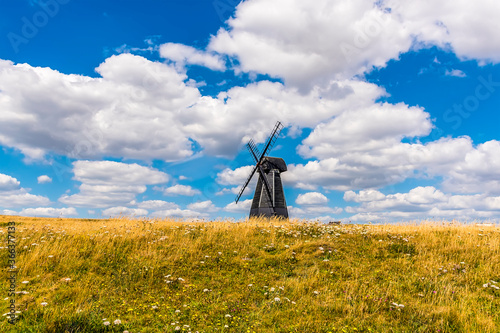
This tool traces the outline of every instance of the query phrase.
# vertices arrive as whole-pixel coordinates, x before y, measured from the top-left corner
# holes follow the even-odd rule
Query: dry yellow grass
[[[0,254],[4,264],[0,278],[1,298],[0,305],[8,312],[8,279],[7,222],[16,221],[18,284],[16,299],[17,310],[22,311],[15,326],[8,323],[6,315],[0,325],[1,332],[195,332],[500,332],[500,292],[497,288],[500,277],[500,228],[441,222],[392,225],[349,225],[333,226],[294,220],[290,221],[258,219],[240,223],[221,221],[188,222],[169,220],[143,220],[127,218],[103,220],[55,219],[0,216],[0,228],[4,237]]]

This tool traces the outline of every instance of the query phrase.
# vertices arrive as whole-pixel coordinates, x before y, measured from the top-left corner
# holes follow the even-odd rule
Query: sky
[[[498,221],[500,217],[500,66],[500,2],[493,0],[445,0],[437,1],[369,0],[146,0],[142,1],[122,0],[0,0],[0,214],[47,217],[104,218],[115,216],[197,219],[245,219],[248,215],[256,179],[251,182],[238,204],[233,201],[254,166],[245,144],[252,138],[261,148],[278,120],[285,126],[269,155],[285,159],[288,169],[282,176],[290,218],[326,221],[340,220],[351,223],[416,221],[421,220]]]

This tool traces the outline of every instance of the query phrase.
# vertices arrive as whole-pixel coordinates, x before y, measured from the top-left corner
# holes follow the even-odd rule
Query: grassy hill
[[[500,332],[500,228],[443,223],[423,223],[419,225],[349,225],[333,226],[301,221],[259,220],[237,223],[225,221],[193,222],[166,220],[113,219],[105,220],[52,219],[0,216],[1,244],[0,305],[2,314],[9,311],[9,279],[7,238],[9,221],[15,221],[17,279],[16,310],[20,311],[16,325],[9,324],[7,316],[2,317],[0,332],[334,332]]]

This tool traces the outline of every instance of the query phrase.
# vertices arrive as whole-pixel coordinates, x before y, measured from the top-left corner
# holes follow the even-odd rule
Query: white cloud
[[[50,200],[46,197],[32,194],[30,194],[28,190],[20,187],[20,181],[15,178],[11,176],[0,173],[0,207],[12,208],[13,207],[40,206],[45,206],[50,204]]]
[[[376,104],[360,109],[348,110],[329,122],[318,125],[298,149],[299,153],[306,157],[313,157],[325,158],[337,156],[339,152],[344,153],[348,151],[355,152],[371,151],[390,147],[400,143],[401,139],[428,135],[433,127],[428,113],[417,107],[409,107],[402,103],[395,105],[385,104]]]
[[[167,43],[160,46],[160,56],[167,59],[171,60],[182,66],[186,64],[191,65],[198,65],[206,67],[211,69],[220,71],[225,70],[225,66],[224,62],[219,55],[198,50],[193,47],[181,44],[175,43]]]
[[[448,191],[464,193],[477,193],[500,194],[500,141],[492,140],[479,145],[475,149],[472,145],[461,151],[462,158],[452,165],[450,167],[445,174],[446,179],[443,183],[443,188]]]
[[[0,192],[16,190],[20,188],[20,182],[15,178],[8,175],[2,174],[0,174]]]
[[[205,213],[210,213],[215,212],[219,210],[219,208],[214,205],[211,200],[205,200],[207,201],[198,202],[190,204],[187,207],[189,210],[207,212]]]
[[[50,217],[69,216],[73,216],[78,215],[78,214],[75,208],[69,207],[71,208],[59,208],[43,207],[41,208],[27,208],[22,210],[19,214],[23,216],[45,216]]]
[[[500,3],[489,0],[479,0],[473,3],[466,0],[443,0],[437,4],[431,0],[418,1],[390,0],[379,1],[367,0],[338,1],[322,0],[307,2],[296,0],[252,0],[243,2],[239,5],[233,18],[229,20],[227,29],[222,28],[210,41],[209,49],[238,58],[239,64],[237,69],[242,71],[264,73],[283,78],[293,85],[310,87],[315,83],[335,78],[347,78],[369,71],[374,67],[383,67],[390,59],[395,59],[412,47],[416,48],[431,45],[452,49],[459,57],[498,62],[500,58],[500,46],[495,29],[497,15],[500,11]]]
[[[15,211],[11,210],[7,210],[5,209],[1,211],[1,215],[10,215],[15,216],[19,215],[19,213]]]
[[[46,197],[27,193],[25,189],[20,189],[19,191],[7,192],[0,193],[0,203],[1,207],[9,207],[7,208],[15,207],[38,206],[45,206],[50,204],[50,200]]]
[[[174,209],[179,207],[177,204],[160,200],[148,200],[150,201],[145,201],[138,203],[138,207],[143,209],[156,210]]]
[[[403,51],[408,50],[412,42],[410,31],[392,15],[368,0],[341,1],[319,0],[312,2],[306,2],[298,0],[253,0],[243,2],[238,6],[234,18],[228,21],[229,30],[221,29],[210,42],[209,49],[222,53],[238,57],[241,70],[248,72],[254,71],[284,78],[289,83],[296,85],[308,85],[315,82],[340,76],[349,78],[375,66],[383,66],[389,60],[397,57]]]
[[[233,87],[226,92],[222,92],[215,98],[204,96],[189,109],[190,116],[185,118],[185,131],[190,133],[191,137],[204,147],[204,152],[212,155],[228,157],[235,154],[252,138],[258,143],[263,143],[269,135],[277,119],[281,120],[285,126],[290,126],[290,132],[300,132],[301,128],[315,126],[319,123],[342,113],[346,109],[366,107],[372,104],[376,99],[385,94],[384,90],[375,85],[359,81],[345,81],[332,81],[323,87],[318,87],[305,94],[277,82],[262,81],[242,87]]]
[[[102,208],[125,205],[125,206],[134,202],[137,194],[143,193],[147,190],[147,185],[160,184],[167,182],[170,177],[166,174],[154,169],[136,164],[131,164],[109,161],[75,161],[73,165],[75,175],[74,179],[82,183],[79,188],[80,192],[72,195],[64,195],[58,200],[71,206]]]
[[[158,211],[151,213],[150,216],[162,218],[204,218],[209,216],[210,215],[206,213],[202,213],[190,210],[183,210],[179,208],[174,208],[176,209],[170,209]]]
[[[357,195],[354,191],[348,191],[344,193],[344,197],[343,197],[345,201],[364,202],[376,201],[381,200],[385,198],[384,194],[378,191],[374,190],[363,190],[358,193]]]
[[[347,207],[346,211],[353,214],[349,219],[353,221],[386,221],[435,218],[453,218],[461,220],[468,220],[480,218],[497,218],[500,211],[500,197],[490,196],[485,194],[463,195],[446,194],[432,186],[414,188],[407,193],[400,193],[385,195],[382,199],[378,194],[375,201],[361,200],[362,199],[368,199],[365,193],[358,194],[349,192],[345,195],[353,201],[361,202],[361,205],[357,207]]]
[[[37,178],[38,183],[41,184],[50,183],[52,182],[52,178],[50,178],[50,177],[46,175],[42,175]]]
[[[201,193],[198,189],[194,189],[190,186],[184,185],[175,185],[164,189],[163,194],[169,196],[183,195],[184,196],[193,196]]]
[[[460,77],[462,78],[467,76],[463,71],[456,69],[452,69],[454,70],[447,70],[445,73],[446,76]]]
[[[95,70],[103,77],[95,78],[77,75],[66,75],[48,68],[33,67],[26,64],[15,65],[8,61],[0,60],[0,106],[3,110],[0,114],[0,144],[18,149],[31,158],[42,158],[45,153],[52,152],[76,158],[99,158],[103,156],[122,157],[134,159],[163,159],[168,161],[182,159],[192,155],[191,143],[179,123],[179,111],[185,109],[197,101],[200,96],[198,89],[185,85],[186,76],[171,66],[129,54],[121,54],[107,59]]]
[[[410,2],[402,0],[385,0],[386,4],[394,9],[394,16],[398,16],[405,25],[407,29],[421,41],[444,47],[448,44],[459,57],[469,59],[473,58],[481,60],[499,62],[500,58],[500,45],[494,28],[497,24],[497,16],[500,12],[500,3],[496,1],[480,0],[472,2],[465,0],[447,0],[437,3],[430,0],[424,0],[416,2]]]
[[[343,80],[330,80],[322,87],[318,87],[305,94],[277,82],[262,81],[243,87],[233,87],[215,97],[201,96],[199,90],[185,83],[188,77],[171,66],[129,54],[123,54],[109,58],[96,69],[102,78],[93,78],[76,75],[66,75],[48,68],[32,67],[26,64],[15,65],[7,61],[0,61],[0,105],[3,111],[0,115],[0,144],[18,149],[31,158],[42,158],[48,151],[78,159],[99,159],[103,156],[133,159],[163,159],[167,161],[183,160],[193,155],[193,139],[203,148],[204,154],[231,157],[252,137],[259,143],[264,142],[277,119],[286,120],[285,126],[290,126],[290,133],[299,133],[301,128],[314,126],[353,107],[369,106],[384,93],[383,89],[367,82]],[[57,125],[58,131],[50,130]]]
[[[125,207],[113,207],[105,210],[102,213],[103,216],[146,216],[148,213],[148,211],[144,209],[137,209]]]
[[[246,199],[248,200],[239,201],[237,205],[234,201],[230,203],[224,207],[224,211],[236,213],[249,213],[252,203],[252,199]]]
[[[251,165],[240,167],[234,170],[227,168],[217,174],[216,181],[218,184],[225,185],[242,185],[246,180],[255,166]]]
[[[328,201],[327,197],[321,193],[317,192],[311,192],[303,194],[299,194],[295,202],[300,205],[315,205],[326,204]]]
[[[298,218],[305,215],[307,213],[302,209],[297,207],[291,206],[287,206],[287,208],[289,215],[290,218]]]

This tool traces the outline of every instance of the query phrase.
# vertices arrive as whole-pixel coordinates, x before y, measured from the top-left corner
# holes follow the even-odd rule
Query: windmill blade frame
[[[265,156],[266,152],[270,151],[273,147],[283,127],[282,122],[278,121],[275,126],[271,134],[268,138],[266,145],[259,159],[259,163],[261,162],[263,157]]]
[[[235,200],[235,201],[237,204],[244,191],[246,187],[247,187],[251,180],[254,174],[258,168],[258,165],[256,165],[253,169],[249,176],[248,177],[245,183],[242,187],[240,191]]]
[[[254,160],[257,164],[259,161],[258,155],[259,156],[261,155],[254,142],[252,138],[247,144],[247,148],[250,152],[253,157],[254,157]]]
[[[252,155],[256,161],[256,164],[240,191],[235,200],[237,204],[242,195],[244,191],[250,182],[257,169],[259,169],[259,174],[264,184],[267,193],[270,199],[272,198],[269,184],[260,164],[265,156],[267,152],[270,152],[274,145],[283,127],[282,123],[279,120],[274,127],[271,133],[266,142],[265,148],[257,159],[257,156],[258,150],[252,138],[247,145],[247,147]]]

